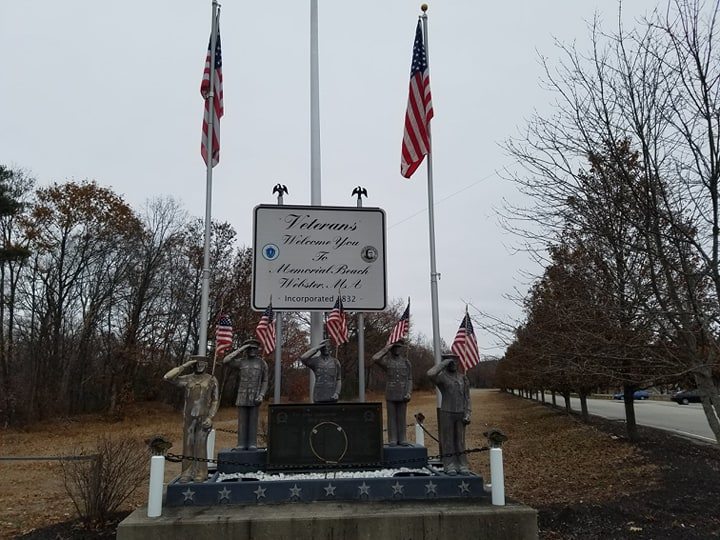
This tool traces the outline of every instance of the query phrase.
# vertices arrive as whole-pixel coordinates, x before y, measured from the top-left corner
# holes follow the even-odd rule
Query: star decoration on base
[[[218,501],[221,502],[225,501],[230,502],[230,497],[231,491],[226,487],[225,486],[222,490],[218,491]]]
[[[252,493],[256,494],[256,500],[260,501],[259,500],[266,497],[265,493],[267,489],[260,486],[258,486],[258,488]]]
[[[300,498],[300,494],[302,490],[302,489],[297,486],[297,484],[293,484],[295,485],[290,489],[290,497],[291,499]]]
[[[188,487],[185,492],[181,492],[184,496],[184,501],[182,502],[188,502],[186,501],[194,502],[194,498],[195,492],[193,491]]]
[[[404,494],[403,492],[404,486],[399,483],[397,480],[395,484],[391,486],[393,490],[393,496],[398,495],[402,496]]]
[[[369,497],[369,493],[370,487],[363,480],[363,483],[359,486],[358,487],[360,496],[364,495]]]
[[[461,495],[470,493],[469,484],[464,481],[457,485],[459,486],[458,487]]]
[[[430,496],[432,494],[437,497],[437,485],[435,484],[430,480],[428,484],[425,484],[426,491],[426,495]]]
[[[329,497],[331,496],[335,496],[335,492],[336,486],[332,486],[331,482],[325,487],[324,488],[325,492],[325,496]]]

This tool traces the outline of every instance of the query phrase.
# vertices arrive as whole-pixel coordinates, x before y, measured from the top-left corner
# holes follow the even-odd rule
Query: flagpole
[[[358,402],[365,403],[365,352],[364,321],[364,314],[360,311],[357,316],[358,336]],[[357,195],[357,207],[360,208],[363,206],[362,199],[363,195],[367,197],[367,192],[365,188],[359,186],[353,191],[353,195]]]
[[[275,312],[275,340],[276,338],[274,358],[275,363],[274,368],[275,383],[274,392],[274,404],[280,403],[281,397],[281,385],[282,369],[281,365],[282,353],[282,321],[281,316],[282,312]],[[283,194],[288,193],[287,186],[278,183],[273,189],[273,193],[277,193],[277,204],[280,206],[284,204],[283,199]]]
[[[212,203],[212,185],[213,153],[212,140],[214,129],[214,99],[215,57],[218,28],[218,1],[212,0],[212,19],[210,49],[211,56],[210,61],[210,90],[206,98],[208,105],[208,127],[206,139],[206,201],[203,264],[201,290],[201,299],[198,349],[197,354],[203,356],[207,355],[207,338],[210,268],[211,207]]]
[[[429,217],[429,233],[430,261],[431,269],[430,269],[433,338],[434,357],[435,365],[439,364],[441,359],[441,342],[439,321],[438,294],[438,280],[440,276],[436,268],[434,213],[433,172],[431,128],[428,121],[427,128],[427,132],[429,144],[427,158],[428,205]],[[428,71],[430,67],[428,38],[427,21],[427,16],[426,12],[428,8],[427,3],[421,6],[422,13],[421,17],[423,28],[423,38]],[[436,390],[438,408],[441,404],[441,394]]]
[[[318,0],[310,0],[310,63],[311,131],[310,135],[311,143],[311,205],[316,206],[321,206],[321,174],[320,141],[319,96],[318,25]],[[323,315],[319,312],[311,312],[311,346],[315,347],[321,342],[323,335]],[[315,380],[314,373],[310,369],[309,387],[310,401],[312,402]]]

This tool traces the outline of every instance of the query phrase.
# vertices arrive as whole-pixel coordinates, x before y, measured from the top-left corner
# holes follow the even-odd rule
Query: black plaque
[[[383,440],[382,435],[382,403],[336,403],[334,404],[282,404],[269,406],[268,437],[268,469],[305,468],[327,468],[366,467],[382,463]]]

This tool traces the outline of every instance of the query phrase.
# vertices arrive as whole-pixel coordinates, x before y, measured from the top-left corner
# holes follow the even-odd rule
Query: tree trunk
[[[551,393],[552,403],[553,407],[557,407],[556,397],[556,393],[555,390],[552,390]]]
[[[701,393],[701,402],[709,425],[715,436],[716,441],[720,443],[720,395],[713,382],[711,370],[707,367],[703,367],[693,373],[696,384]]]
[[[581,418],[584,423],[589,423],[589,418],[587,402],[587,392],[581,391],[579,395],[581,407]]]
[[[565,401],[565,411],[567,414],[571,414],[570,393],[571,392],[563,392],[562,395]]]
[[[625,413],[626,417],[626,428],[628,439],[632,441],[638,440],[638,434],[634,408],[634,393],[637,388],[637,385],[625,385],[623,388]]]
[[[545,404],[546,402],[545,390],[543,389],[541,389],[540,392],[542,403]]]

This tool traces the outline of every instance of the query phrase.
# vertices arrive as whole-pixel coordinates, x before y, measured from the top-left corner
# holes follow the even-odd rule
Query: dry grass
[[[489,427],[500,427],[510,438],[505,447],[506,492],[508,496],[531,505],[554,503],[601,502],[622,493],[632,494],[646,490],[658,472],[635,448],[568,417],[533,403],[492,391],[473,391],[473,418],[467,436],[467,448],[484,446],[486,442],[482,434]],[[23,430],[0,431],[0,455],[60,455],[69,453],[81,446],[91,446],[101,434],[129,436],[141,441],[154,434],[162,435],[175,443],[171,451],[181,453],[181,413],[165,405],[150,403],[137,405],[123,421],[109,421],[102,416],[94,415],[44,422]],[[74,518],[74,509],[64,490],[60,468],[56,462],[0,461],[0,475],[5,489],[0,490],[0,538],[6,538],[57,522]],[[416,393],[408,408],[408,418],[420,411],[427,417],[426,427],[436,434],[435,396],[431,393]],[[236,413],[233,407],[218,412],[214,426],[229,429],[236,428]],[[489,479],[488,453],[470,455],[471,468]],[[123,505],[129,510],[144,504],[148,495],[145,485]],[[234,447],[235,434],[218,432],[216,448]],[[166,481],[179,473],[179,464],[170,464],[166,469]],[[437,445],[426,436],[426,443],[431,454],[437,453]],[[368,400],[382,400],[382,395],[372,395]]]

